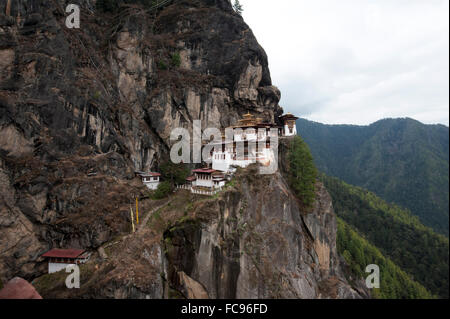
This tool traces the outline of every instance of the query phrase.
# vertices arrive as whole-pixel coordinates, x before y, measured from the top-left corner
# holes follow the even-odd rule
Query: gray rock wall
[[[336,221],[330,197],[322,185],[317,185],[317,200],[312,211],[308,213],[303,212],[280,174],[262,177],[248,172],[238,178],[240,185],[237,190],[230,191],[216,201],[210,201],[196,208],[194,215],[197,221],[189,221],[176,225],[166,232],[164,249],[166,253],[165,273],[171,286],[185,296],[206,295],[210,298],[234,298],[247,299],[290,298],[312,299],[319,298],[361,298],[361,295],[350,287],[340,270],[339,258],[336,252]]]
[[[147,13],[138,8],[121,10],[118,16],[95,12],[95,1],[29,0],[12,0],[8,11],[6,1],[0,2],[0,154],[1,158],[0,245],[0,276],[5,281],[15,276],[31,278],[43,272],[38,256],[52,246],[95,248],[118,234],[128,224],[126,209],[134,186],[130,185],[134,170],[156,169],[168,156],[170,131],[176,127],[190,127],[193,120],[201,119],[203,128],[229,126],[248,111],[270,119],[282,111],[278,104],[280,92],[272,86],[266,55],[241,17],[234,13],[228,0],[177,1],[156,13]],[[65,6],[69,3],[80,3],[82,15],[80,30],[66,29],[65,24]],[[172,65],[172,57],[178,53],[181,59],[181,66]],[[87,177],[92,172],[98,173],[96,177]]]

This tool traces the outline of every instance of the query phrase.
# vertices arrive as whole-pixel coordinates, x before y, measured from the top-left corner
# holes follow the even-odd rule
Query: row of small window
[[[145,178],[143,179],[145,183],[146,182],[157,181],[159,180],[159,177],[148,177],[150,178]]]
[[[216,154],[214,158],[214,159],[219,160],[225,160],[226,158],[226,154]]]
[[[55,263],[79,263],[84,261],[84,259],[75,259],[59,258],[52,258],[51,257],[50,262]]]

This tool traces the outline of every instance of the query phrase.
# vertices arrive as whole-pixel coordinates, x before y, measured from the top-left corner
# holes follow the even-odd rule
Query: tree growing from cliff
[[[171,55],[171,63],[173,67],[179,68],[181,65],[181,57],[179,52],[177,52]]]
[[[166,197],[172,192],[173,188],[170,182],[168,181],[164,181],[159,184],[156,191],[154,191],[151,197],[152,199],[157,200],[162,199]]]
[[[240,15],[242,15],[243,10],[243,6],[242,5],[239,1],[240,0],[235,0],[234,4],[233,5],[233,9]]]
[[[291,143],[288,157],[289,161],[289,169],[288,171],[289,175],[288,179],[290,185],[299,199],[300,199],[306,208],[310,208],[314,202],[315,198],[315,186],[317,175],[317,170],[314,164],[313,159],[308,146],[300,136],[296,136]]]
[[[170,161],[163,163],[160,167],[160,169],[162,176],[164,180],[170,182],[171,185],[184,184],[186,181],[186,179],[189,175],[189,171],[185,166],[184,164],[175,164],[171,161]]]

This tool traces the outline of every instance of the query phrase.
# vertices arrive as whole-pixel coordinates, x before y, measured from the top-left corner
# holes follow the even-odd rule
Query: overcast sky
[[[268,55],[273,84],[279,87],[282,93],[281,105],[286,110],[311,120],[329,124],[369,124],[383,118],[394,117],[410,117],[429,124],[436,123],[449,124],[449,0],[240,0],[244,7],[244,17]]]

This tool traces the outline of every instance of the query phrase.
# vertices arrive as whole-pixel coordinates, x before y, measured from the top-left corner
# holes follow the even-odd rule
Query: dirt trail
[[[172,203],[172,198],[169,198],[165,203],[155,208],[150,212],[146,215],[142,222],[138,225],[137,229],[137,233],[142,232],[142,229],[147,225],[148,221],[152,215],[160,209],[164,207],[170,203],[171,201]]]

